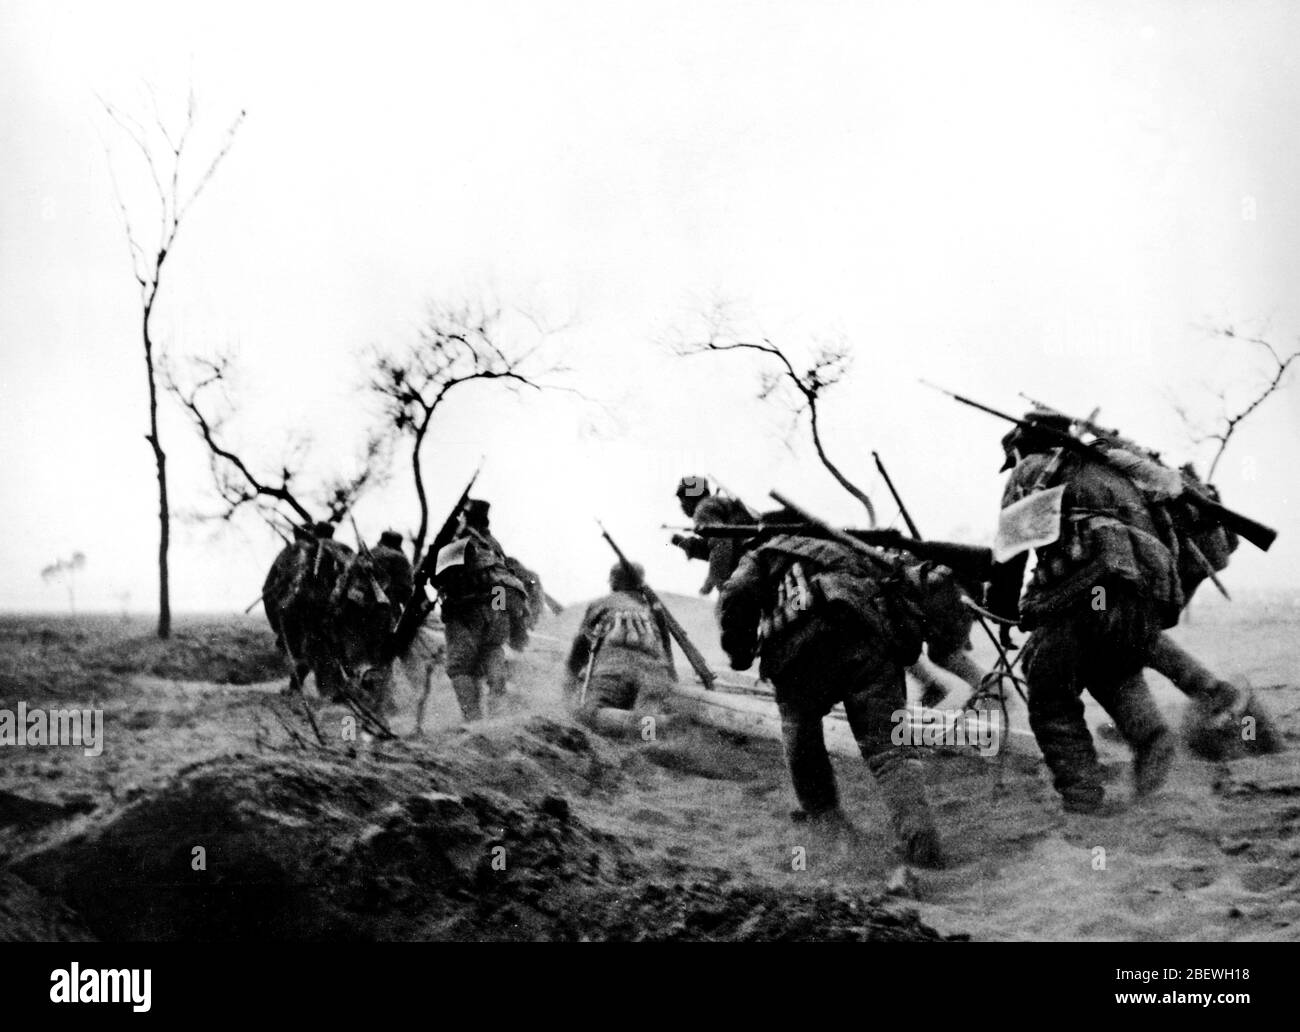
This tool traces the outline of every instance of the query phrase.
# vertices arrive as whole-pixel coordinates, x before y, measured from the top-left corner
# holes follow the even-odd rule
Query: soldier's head
[[[389,529],[381,533],[378,544],[396,550],[401,550],[403,537],[399,532]]]
[[[296,542],[309,542],[315,539],[314,529],[312,526],[300,525],[293,526],[293,537]]]
[[[326,521],[318,521],[313,524],[313,533],[316,538],[324,540],[333,538],[335,529],[333,525]]]
[[[612,591],[629,591],[637,589],[644,580],[644,567],[639,563],[632,562],[630,571],[622,562],[618,562],[610,569],[609,582]]]
[[[696,509],[702,500],[710,495],[707,479],[699,476],[685,476],[680,481],[677,487],[676,494],[684,514],[688,517],[693,517]]]
[[[1034,427],[1040,426],[1052,431],[1069,432],[1072,423],[1069,417],[1053,413],[1033,411],[1022,417],[1031,426],[1016,426],[1003,437],[1001,442],[1004,453],[1004,462],[1000,471],[1005,471],[1012,468],[1022,459],[1028,455],[1050,451],[1056,444],[1050,436],[1034,432]]]
[[[490,503],[480,499],[469,499],[466,504],[464,517],[467,527],[486,532],[489,528],[490,519],[489,515]]]

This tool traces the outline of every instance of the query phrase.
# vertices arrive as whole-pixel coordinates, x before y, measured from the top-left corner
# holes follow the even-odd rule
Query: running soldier
[[[989,674],[971,659],[970,633],[975,617],[962,603],[962,588],[945,568],[929,563],[923,576],[927,579],[928,611],[932,632],[926,643],[928,658],[921,656],[908,669],[922,687],[921,705],[935,708],[947,697],[949,689],[934,667],[941,667],[965,682],[973,693],[981,693]],[[779,523],[799,521],[784,510],[755,514],[739,500],[709,493],[706,480],[699,477],[684,477],[678,485],[677,496],[686,515],[692,516],[696,527],[712,524],[731,525],[753,524],[755,520]],[[692,558],[709,562],[709,573],[700,594],[707,594],[716,586],[720,587],[738,562],[742,543],[740,539],[674,534],[670,540]],[[982,585],[973,597],[983,596]]]
[[[686,476],[680,480],[676,493],[683,513],[697,525],[713,523],[732,524],[752,522],[752,515],[740,500],[710,491],[706,477]],[[708,563],[708,573],[699,593],[704,596],[721,587],[738,560],[738,543],[728,539],[705,539],[695,536],[673,535],[671,542],[684,550],[688,558],[702,560]]]
[[[736,569],[722,587],[717,606],[722,646],[735,670],[745,670],[760,655],[760,676],[774,684],[787,762],[800,810],[792,816],[833,832],[853,831],[839,804],[837,785],[824,742],[822,720],[837,702],[842,702],[863,758],[881,789],[906,861],[924,866],[943,867],[943,851],[924,788],[920,761],[911,750],[892,745],[893,716],[906,706],[905,668],[917,659],[926,633],[914,607],[898,605],[907,591],[903,579],[908,563],[875,549],[873,559],[836,541],[786,534],[750,541]]]
[[[512,637],[513,624],[526,605],[526,586],[508,571],[504,550],[490,532],[489,502],[472,498],[466,503],[461,533],[438,553],[433,582],[442,600],[442,616],[446,637],[446,668],[463,715],[468,722],[483,718],[482,687],[487,684],[489,707],[499,709],[506,697],[508,672],[503,647]]]
[[[630,571],[618,562],[609,573],[610,594],[589,604],[567,660],[566,694],[576,706],[579,720],[598,731],[610,734],[637,734],[646,715],[659,722],[663,720],[663,704],[676,679],[668,659],[670,645],[666,626],[657,618],[638,589],[645,572],[638,563]]]
[[[414,573],[412,565],[402,549],[403,535],[393,530],[386,530],[381,535],[378,543],[371,551],[379,583],[389,600],[400,609],[406,606],[410,599],[414,588]]]
[[[1032,412],[1003,442],[1012,471],[1005,488],[988,607],[1030,632],[1024,662],[1030,724],[1068,812],[1094,813],[1102,808],[1104,793],[1102,771],[1084,715],[1081,693],[1086,689],[1099,702],[1133,752],[1135,792],[1147,796],[1162,787],[1175,755],[1174,738],[1158,711],[1142,672],[1151,663],[1162,629],[1176,625],[1184,601],[1175,559],[1164,543],[1144,495],[1129,477],[1102,461],[1054,445],[1050,437],[1033,433],[1033,423],[1057,430],[1069,429],[1068,418]],[[1029,548],[1036,549],[1037,565],[1022,601],[1020,597]]]
[[[1202,485],[1192,466],[1186,464],[1179,473],[1166,468],[1153,453],[1145,453],[1131,442],[1100,439],[1097,446],[1124,469],[1147,503],[1162,542],[1176,560],[1177,577],[1184,609],[1200,585],[1212,575],[1225,569],[1239,542],[1236,535],[1183,499],[1183,478],[1198,484],[1217,501],[1219,493],[1210,485]],[[1282,738],[1266,708],[1254,693],[1217,676],[1162,630],[1150,649],[1147,665],[1161,674],[1192,701],[1183,727],[1188,746],[1201,757],[1214,760],[1239,751],[1275,752],[1283,748]],[[1023,434],[1018,427],[1003,437],[1004,471],[1016,466],[1023,448]],[[1066,417],[1059,417],[1050,423],[1060,429],[1072,425]],[[1243,738],[1243,721],[1249,721],[1252,736]],[[1041,412],[1034,418],[1051,420]]]

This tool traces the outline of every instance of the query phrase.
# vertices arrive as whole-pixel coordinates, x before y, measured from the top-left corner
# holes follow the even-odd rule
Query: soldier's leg
[[[482,654],[480,670],[487,687],[487,703],[489,711],[495,715],[499,715],[505,705],[508,674],[507,660],[501,644],[486,646]]]
[[[922,706],[929,708],[937,707],[949,694],[949,688],[936,668],[936,664],[923,655],[908,670],[922,687],[920,702]]]
[[[1157,707],[1142,672],[1151,660],[1151,654],[1161,632],[1154,606],[1147,600],[1121,592],[1112,592],[1111,606],[1099,612],[1094,625],[1096,629],[1081,657],[1091,693],[1108,713],[1121,735],[1134,751],[1133,773],[1137,795],[1146,795],[1158,790],[1166,779],[1176,754],[1174,738]]]
[[[943,651],[932,648],[929,653],[931,661],[938,666],[954,674],[967,684],[974,692],[978,692],[987,673],[971,658],[970,653],[962,647],[949,651]]]
[[[477,651],[477,637],[472,628],[458,620],[445,620],[446,646],[446,670],[465,721],[475,721],[481,719],[483,715],[480,697],[480,687],[475,668],[478,660]]]
[[[1268,711],[1248,687],[1244,689],[1218,677],[1165,633],[1161,633],[1151,650],[1149,665],[1167,678],[1191,700],[1183,730],[1190,749],[1204,758],[1218,760],[1246,750],[1271,754],[1285,748],[1282,736]]]
[[[504,647],[510,636],[511,628],[509,614],[504,611],[493,609],[486,612],[480,638],[480,672],[487,684],[489,705],[499,709],[506,695],[509,670]]]
[[[1124,738],[1134,750],[1133,772],[1136,794],[1150,795],[1164,784],[1176,754],[1174,738],[1160,714],[1140,668],[1123,679],[1095,681],[1089,690],[1107,712]]]
[[[592,671],[583,701],[576,714],[578,720],[595,730],[608,734],[619,735],[626,734],[633,728],[635,716],[631,709],[636,697],[636,686],[633,680],[621,671]]]
[[[1100,807],[1104,797],[1101,769],[1091,735],[1086,724],[1078,674],[1082,661],[1082,649],[1075,629],[1065,620],[1035,629],[1024,646],[1026,652],[1024,664],[1027,687],[1029,723],[1053,778],[1054,787],[1061,796],[1065,809],[1074,812],[1092,812]]]
[[[844,699],[845,710],[860,751],[881,790],[905,859],[920,866],[941,867],[946,863],[924,784],[922,763],[912,749],[893,745],[894,714],[906,706],[906,689],[903,671],[899,666],[882,658],[862,665],[854,675],[855,687]]]
[[[309,664],[301,660],[294,659],[292,663],[289,685],[284,694],[304,694],[306,677],[310,671]]]
[[[838,810],[838,794],[834,774],[825,745],[822,726],[823,711],[821,707],[797,703],[780,703],[778,707],[781,719],[784,751],[795,794],[803,813],[810,817],[820,817]]]
[[[477,678],[470,675],[458,675],[451,678],[452,686],[463,716],[466,721],[476,721],[483,718],[480,684]]]

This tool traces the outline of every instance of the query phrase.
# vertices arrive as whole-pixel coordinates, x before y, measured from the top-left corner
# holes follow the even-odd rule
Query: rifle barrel
[[[922,536],[912,518],[877,452],[873,451],[872,454],[875,464],[894,500],[899,509],[901,515],[913,538],[920,540]]]
[[[685,630],[668,608],[642,577],[639,586],[646,600],[655,611],[663,617],[671,636],[680,647],[698,676],[708,690],[712,690],[715,677],[703,656],[690,640]],[[597,520],[602,535],[610,546],[625,569],[632,571],[634,567],[603,525]]]
[[[1214,517],[1221,524],[1263,551],[1268,551],[1277,536],[1277,531],[1253,519],[1228,508],[1201,493],[1184,476],[1184,498],[1205,515]],[[1020,419],[921,379],[923,384],[941,392],[963,404],[1032,431],[1043,438],[1077,453],[1115,468],[1106,453],[1064,431]]]

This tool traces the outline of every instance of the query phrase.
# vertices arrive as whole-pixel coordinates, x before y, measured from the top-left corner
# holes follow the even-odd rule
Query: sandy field
[[[1165,790],[1141,804],[1131,801],[1127,750],[1099,736],[1117,812],[1107,817],[1066,816],[1033,752],[1007,750],[987,760],[959,747],[927,750],[925,771],[953,866],[901,879],[883,807],[861,760],[836,758],[843,803],[862,832],[858,846],[818,841],[788,818],[794,805],[777,744],[690,725],[651,743],[601,740],[568,719],[559,697],[560,670],[582,606],[543,619],[528,652],[514,658],[511,712],[467,729],[460,726],[449,684],[438,671],[424,735],[413,735],[414,691],[400,677],[392,742],[350,737],[342,707],[314,704],[328,745],[299,747],[288,729],[307,730],[301,708],[279,694],[285,680],[260,617],[181,620],[172,643],[153,642],[147,624],[110,618],[0,617],[0,707],[98,707],[104,711],[104,751],[90,758],[73,746],[0,748],[0,939],[745,939],[1204,940],[1296,939],[1300,928],[1300,680],[1296,672],[1300,610],[1292,598],[1197,604],[1193,621],[1173,633],[1219,672],[1249,677],[1286,732],[1284,754],[1211,764],[1182,753]],[[717,669],[724,672],[708,601],[674,596],[666,600]],[[1157,695],[1171,722],[1180,721],[1183,699],[1154,673]]]

